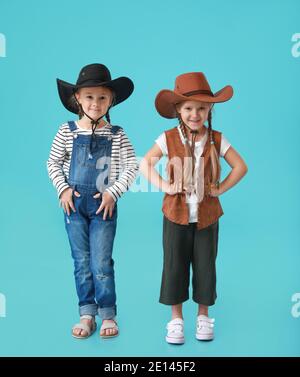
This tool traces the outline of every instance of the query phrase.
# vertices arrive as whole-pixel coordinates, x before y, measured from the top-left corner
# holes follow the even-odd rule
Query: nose
[[[199,111],[198,113],[197,109],[193,109],[191,113],[192,118],[197,118],[195,119],[199,118]]]
[[[94,107],[98,107],[98,100],[96,99],[95,98],[92,102],[92,106]]]

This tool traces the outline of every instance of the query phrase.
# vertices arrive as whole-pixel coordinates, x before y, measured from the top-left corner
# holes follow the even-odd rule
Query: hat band
[[[206,94],[212,96],[214,96],[212,92],[209,90],[196,90],[194,91],[187,92],[182,94],[185,96],[191,96],[199,94]]]
[[[76,86],[81,86],[85,84],[86,83],[90,83],[92,82],[94,84],[101,85],[103,83],[107,83],[105,82],[110,81],[109,79],[105,80],[106,79],[96,79],[88,78],[84,80],[80,80],[82,81],[76,83]]]

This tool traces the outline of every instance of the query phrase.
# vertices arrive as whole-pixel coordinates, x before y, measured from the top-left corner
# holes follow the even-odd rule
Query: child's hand
[[[211,184],[210,191],[210,196],[215,197],[219,196],[220,194],[221,196],[222,191],[221,193],[220,187],[214,184]]]
[[[60,202],[63,209],[65,213],[67,213],[69,217],[71,212],[70,210],[71,208],[73,212],[76,212],[76,210],[73,203],[72,196],[73,189],[71,188],[66,188],[62,193],[60,197]],[[74,195],[77,197],[80,197],[80,194],[76,191],[74,191]]]
[[[101,204],[98,209],[96,213],[97,216],[104,208],[103,220],[107,220],[106,219],[108,213],[111,218],[113,214],[114,205],[115,207],[115,202],[111,195],[110,196],[109,192],[105,191],[102,195],[102,200]],[[99,198],[101,194],[99,193],[98,193],[93,196],[95,198]]]
[[[170,195],[174,195],[178,193],[181,193],[182,191],[182,186],[183,185],[174,183],[172,184],[168,183],[166,188],[165,192]]]

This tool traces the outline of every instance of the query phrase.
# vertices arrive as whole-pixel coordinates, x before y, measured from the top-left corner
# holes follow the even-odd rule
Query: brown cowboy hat
[[[175,83],[174,91],[165,89],[160,91],[157,95],[155,101],[155,105],[157,110],[160,115],[166,118],[176,118],[176,111],[175,104],[188,100],[213,103],[218,103],[228,101],[233,95],[233,88],[229,85],[215,93],[212,93],[211,89],[205,76],[202,72],[193,72],[191,73],[187,73],[177,76]]]

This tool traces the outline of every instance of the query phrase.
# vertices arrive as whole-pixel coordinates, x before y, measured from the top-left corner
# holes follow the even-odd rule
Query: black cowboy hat
[[[78,115],[78,108],[75,101],[71,101],[71,98],[78,89],[86,87],[94,87],[103,86],[113,90],[115,96],[112,106],[114,106],[124,101],[132,94],[134,87],[133,81],[126,77],[122,77],[112,80],[110,72],[106,66],[102,64],[91,64],[82,68],[79,74],[76,85],[57,79],[58,92],[61,100],[66,109]]]

